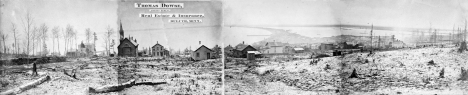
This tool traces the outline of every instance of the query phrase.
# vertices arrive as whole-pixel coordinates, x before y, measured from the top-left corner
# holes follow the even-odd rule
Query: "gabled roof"
[[[233,48],[240,51],[244,49],[244,48],[248,46],[249,45],[246,45],[241,43],[237,45]]]
[[[153,44],[152,48],[156,46],[159,46],[157,45],[164,47],[160,44],[158,43],[154,45]]]
[[[239,49],[236,50],[242,51],[248,47],[250,47],[256,50],[258,50],[250,45],[248,45]]]
[[[227,46],[223,49],[227,50],[230,50],[235,49],[230,45]]]
[[[193,52],[196,52],[203,47],[204,48],[208,49],[209,51],[214,52],[214,51],[207,47],[203,45],[201,46]]]
[[[133,41],[128,39],[129,38],[126,38],[120,41],[121,42],[118,47],[120,47],[121,44],[122,46],[122,42],[124,42],[126,40],[133,44],[134,46],[138,46],[138,44],[137,43]]]
[[[292,48],[297,51],[302,50],[304,50],[304,48]]]
[[[266,42],[265,46],[282,46],[283,44],[279,42]]]

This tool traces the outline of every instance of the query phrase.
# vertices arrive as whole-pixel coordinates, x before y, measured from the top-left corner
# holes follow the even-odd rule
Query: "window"
[[[196,53],[196,57],[199,57],[201,55],[198,53]]]

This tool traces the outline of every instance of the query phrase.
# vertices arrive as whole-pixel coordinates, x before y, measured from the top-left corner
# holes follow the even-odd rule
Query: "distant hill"
[[[259,29],[264,29],[270,31],[272,34],[267,38],[258,42],[253,43],[253,45],[257,46],[266,44],[266,42],[276,42],[284,44],[317,44],[321,43],[340,42],[360,43],[370,43],[370,39],[371,40],[369,36],[364,36],[346,35],[342,35],[327,37],[313,37],[315,38],[308,37],[294,33],[289,32],[289,30],[278,29],[268,28],[261,28]],[[396,41],[401,41],[395,38],[392,38],[392,36],[380,36],[380,39],[381,43],[387,43],[393,40]],[[379,36],[374,36],[373,38],[373,42],[376,43],[379,41]]]

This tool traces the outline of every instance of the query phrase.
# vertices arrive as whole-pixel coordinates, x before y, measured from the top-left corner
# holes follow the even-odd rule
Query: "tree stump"
[[[325,64],[327,65],[324,67],[324,70],[332,69],[331,68],[329,64]]]
[[[445,73],[444,68],[440,71],[439,76],[439,78],[444,78],[444,71]]]
[[[466,72],[466,70],[462,67],[461,66],[461,71],[460,78],[458,80],[466,81],[468,78],[468,72]]]
[[[458,50],[459,53],[465,52],[464,51],[467,49],[466,42],[464,41],[460,43],[460,48]]]
[[[436,65],[434,61],[432,60],[431,59],[428,63],[428,65]]]
[[[358,78],[357,74],[356,69],[353,69],[353,71],[349,77],[350,78]]]

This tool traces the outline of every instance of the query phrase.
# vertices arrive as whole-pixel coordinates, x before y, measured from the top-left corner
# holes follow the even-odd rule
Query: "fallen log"
[[[96,88],[92,88],[92,87],[89,88],[89,92],[94,93],[102,93],[111,92],[123,90],[125,88],[130,87],[135,84],[135,80],[133,79],[129,81],[128,82],[116,85],[108,85]]]
[[[138,82],[137,84],[136,82],[134,86],[139,85],[154,85],[165,84],[168,82]]]
[[[128,82],[116,85],[108,85],[96,88],[89,87],[89,92],[92,93],[104,93],[111,92],[120,91],[126,88],[133,87],[131,86],[144,85],[154,85],[165,84],[168,82],[140,82],[136,83],[134,79],[133,79],[129,81]]]
[[[20,87],[5,91],[5,92],[0,93],[0,95],[13,95],[18,94],[22,92],[32,88],[43,83],[44,82],[50,80],[50,77],[49,76],[46,76],[42,77],[34,81],[20,86]]]
[[[74,74],[68,74],[64,68],[63,72],[64,74],[73,79],[78,80],[78,78],[76,78],[76,73],[73,69],[72,72]]]

